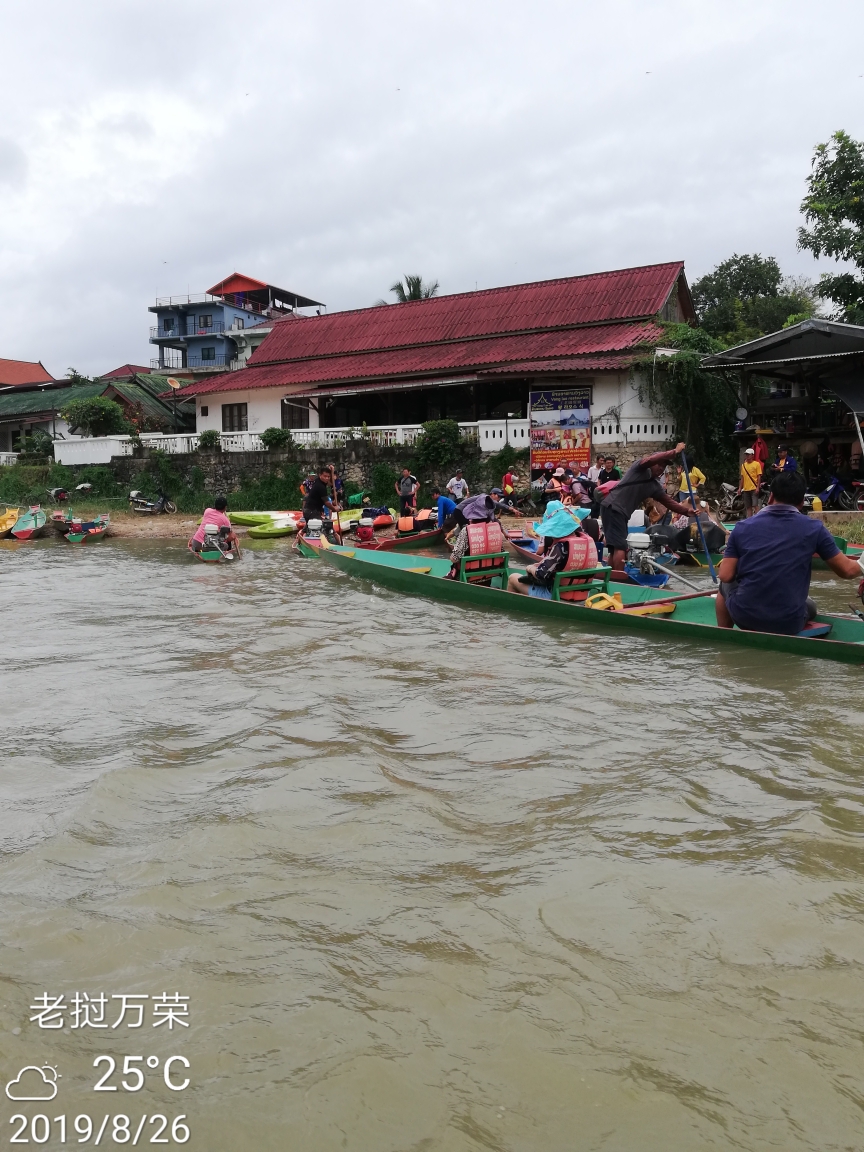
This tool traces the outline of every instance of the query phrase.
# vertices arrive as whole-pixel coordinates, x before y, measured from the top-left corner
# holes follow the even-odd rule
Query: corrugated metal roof
[[[14,386],[47,383],[53,382],[54,378],[47,371],[40,362],[27,362],[0,358],[0,386]]]
[[[659,340],[663,331],[656,323],[643,321],[635,324],[615,324],[559,331],[503,336],[411,348],[395,349],[253,367],[191,384],[179,391],[178,395],[193,395],[259,388],[316,384],[324,385],[338,381],[439,374],[498,367],[505,371],[515,370],[512,365],[608,352],[619,352]]]
[[[623,355],[616,354],[603,356],[576,357],[568,359],[554,359],[538,361],[522,361],[482,370],[478,373],[479,379],[494,375],[551,372],[555,373],[576,371],[587,372],[624,370],[630,367],[638,357],[637,352]]]
[[[89,399],[102,394],[107,386],[103,382],[71,386],[66,388],[37,390],[25,392],[11,392],[0,395],[0,420],[48,412],[52,414],[71,401],[78,399]]]
[[[505,287],[313,317],[291,324],[278,322],[250,360],[250,367],[311,357],[323,357],[475,339],[497,334],[521,333],[647,318],[659,314],[683,270],[682,261]]]

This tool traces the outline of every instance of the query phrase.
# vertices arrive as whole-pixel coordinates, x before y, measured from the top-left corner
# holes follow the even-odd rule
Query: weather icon
[[[56,1069],[47,1064],[40,1068],[35,1066],[27,1066],[22,1069],[15,1078],[8,1082],[5,1089],[7,1097],[11,1100],[20,1101],[49,1101],[55,1098],[58,1090],[57,1079],[62,1078]]]

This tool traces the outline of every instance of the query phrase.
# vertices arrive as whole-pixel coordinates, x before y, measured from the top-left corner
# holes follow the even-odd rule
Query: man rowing
[[[756,515],[737,524],[730,535],[718,571],[720,586],[715,602],[717,623],[721,627],[793,635],[800,633],[817,614],[816,603],[808,596],[813,552],[820,556],[834,573],[844,579],[860,578],[864,572],[864,561],[851,559],[840,551],[824,524],[802,514],[806,485],[800,473],[791,470],[782,472],[773,479],[768,505]]]
[[[612,570],[623,574],[628,548],[627,542],[628,522],[634,511],[649,499],[681,515],[696,518],[696,512],[690,504],[683,504],[668,495],[658,479],[670,462],[683,451],[686,446],[682,441],[671,450],[642,457],[629,467],[623,478],[604,497],[600,506],[600,513],[607,548],[611,551],[610,559]]]

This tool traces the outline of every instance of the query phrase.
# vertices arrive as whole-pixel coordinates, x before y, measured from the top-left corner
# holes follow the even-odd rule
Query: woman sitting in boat
[[[471,550],[468,526],[474,524],[497,524],[496,515],[500,506],[489,494],[478,494],[461,502],[444,524],[445,529],[449,527],[454,532],[451,556],[451,569],[446,578],[458,580],[460,563],[464,556],[470,554]],[[490,550],[495,551],[504,549],[503,531],[501,535],[500,548]]]
[[[218,496],[214,502],[213,507],[208,507],[204,512],[197,531],[189,541],[188,546],[193,552],[201,552],[205,537],[205,526],[213,525],[220,529],[227,529],[227,533],[220,532],[220,536],[227,544],[234,545],[237,541],[237,536],[227,515],[227,499],[223,496]]]
[[[555,576],[561,571],[590,569],[598,566],[597,550],[594,540],[583,530],[580,522],[568,508],[558,502],[555,508],[552,503],[536,529],[543,542],[538,551],[542,558],[538,563],[529,565],[525,574],[513,573],[509,578],[508,591],[543,599],[551,599]],[[577,593],[572,593],[570,598],[575,598]]]

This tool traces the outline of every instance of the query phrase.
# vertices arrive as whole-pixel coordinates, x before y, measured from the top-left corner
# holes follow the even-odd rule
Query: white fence
[[[9,466],[13,465],[17,462],[18,454],[16,453],[0,453],[0,466]]]
[[[107,464],[113,456],[130,456],[137,443],[172,454],[188,454],[198,448],[198,435],[194,433],[169,435],[157,433],[143,433],[138,441],[122,436],[57,440],[54,445],[55,459],[62,464]],[[292,437],[297,447],[339,449],[351,440],[365,441],[376,446],[413,445],[422,431],[421,424],[353,428],[293,429]],[[494,452],[509,444],[517,448],[529,447],[528,421],[516,419],[460,423],[461,435],[466,442],[478,444],[482,451]],[[258,433],[251,432],[220,433],[221,449],[226,452],[254,452],[265,450]]]

